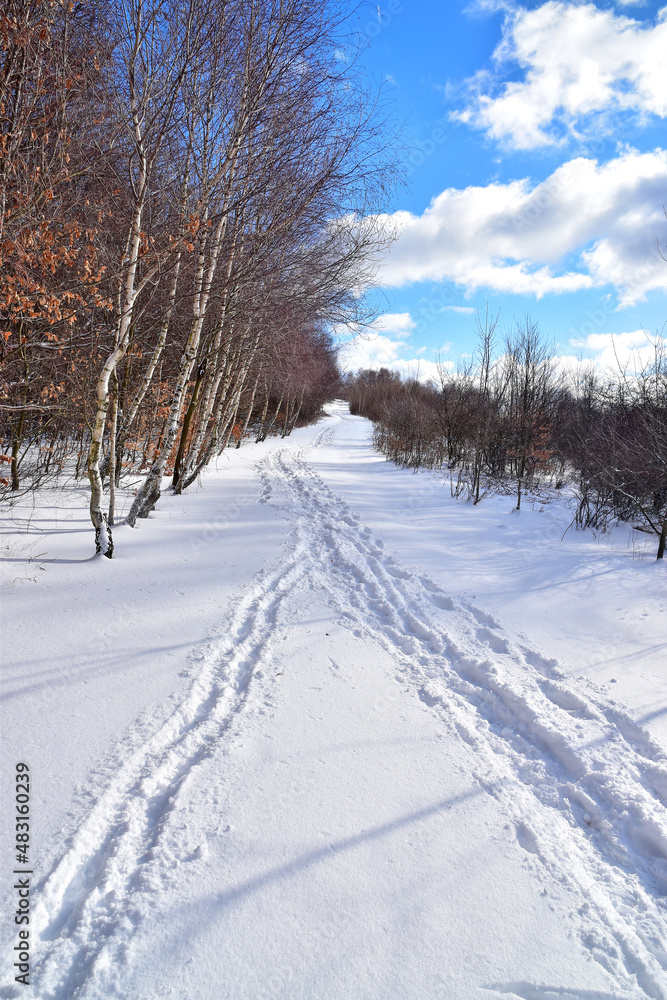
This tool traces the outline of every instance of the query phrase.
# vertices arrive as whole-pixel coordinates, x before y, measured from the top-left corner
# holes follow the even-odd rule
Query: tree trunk
[[[20,448],[23,438],[26,410],[22,409],[19,415],[18,423],[14,431],[14,422],[10,421],[12,437],[11,464],[11,487],[12,491],[18,491],[20,483],[18,470],[19,468],[19,454]],[[28,399],[28,392],[29,374],[27,361],[24,354],[24,375],[22,399],[23,406],[26,406]]]
[[[115,506],[115,493],[117,478],[117,473],[116,469],[117,457],[116,451],[117,445],[117,434],[119,399],[119,386],[116,372],[114,372],[114,378],[115,388],[110,432],[109,473],[109,500],[108,523],[109,527],[114,526]]]
[[[198,369],[195,383],[190,402],[183,421],[178,451],[175,460],[172,481],[172,486],[176,486],[181,474],[181,467],[186,447],[188,437],[193,416],[196,409],[200,394],[205,371],[205,363],[202,363]]]
[[[18,472],[18,459],[20,447],[23,435],[23,430],[25,418],[25,410],[21,410],[16,431],[12,435],[11,466],[11,491],[18,491],[20,483]]]
[[[101,372],[97,387],[97,409],[88,456],[88,475],[91,486],[90,515],[95,531],[96,552],[112,558],[113,542],[107,519],[102,510],[103,486],[100,468],[100,458],[109,402],[109,382],[118,364],[124,356],[128,346],[134,306],[139,292],[154,274],[154,269],[141,281],[138,288],[136,283],[142,233],[141,229],[144,200],[147,188],[147,168],[146,157],[141,156],[141,174],[127,244],[126,270],[124,280],[119,284],[118,301],[118,316],[114,350],[109,354]],[[137,148],[142,148],[138,133]],[[139,125],[137,120],[136,127],[139,134]]]
[[[130,526],[135,526],[138,517],[146,518],[154,508],[161,495],[161,482],[170,452],[175,441],[188,383],[195,365],[212,286],[216,271],[222,242],[225,234],[228,218],[226,201],[221,207],[221,214],[208,251],[205,244],[201,248],[197,265],[193,303],[193,317],[187,342],[182,356],[179,375],[173,397],[163,446],[131,507],[127,520]]]
[[[264,423],[267,415],[270,397],[268,388],[265,387],[266,395],[264,405],[260,419],[259,428],[255,443],[259,443],[265,439],[264,431]]]
[[[252,393],[245,421],[238,441],[236,445],[237,450],[241,447],[242,440],[246,433],[253,410],[255,397],[260,375],[258,374],[254,384]]]
[[[182,252],[180,248],[177,255],[169,293],[167,310],[161,324],[157,342],[150,362],[139,389],[133,401],[129,412],[122,422],[118,434],[118,447],[122,448],[123,444],[144,400],[163,352],[166,342],[172,315],[174,310],[182,256]]]
[[[98,404],[88,457],[88,477],[91,485],[90,514],[95,531],[95,541],[96,551],[112,559],[113,549],[113,541],[111,532],[108,527],[107,515],[102,511],[103,487],[100,465],[100,458],[109,403],[109,383],[111,376],[124,353],[124,348],[120,345],[108,357],[98,381],[97,394]]]
[[[265,440],[272,430],[278,418],[283,401],[282,395],[267,429],[263,434],[262,440]]]
[[[663,520],[657,555],[657,559],[664,559],[665,549],[667,545],[667,513]]]

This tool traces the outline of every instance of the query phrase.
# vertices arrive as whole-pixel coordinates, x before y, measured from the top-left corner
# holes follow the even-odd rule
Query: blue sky
[[[500,336],[529,313],[563,356],[592,358],[605,363],[642,345],[644,334],[661,332],[667,317],[667,264],[657,254],[656,239],[667,245],[667,135],[667,8],[655,3],[514,3],[480,0],[470,3],[391,0],[364,8],[356,19],[362,49],[357,54],[366,72],[385,87],[408,143],[406,187],[395,192],[389,215],[400,236],[380,268],[385,306],[372,334],[356,341],[344,357],[349,367],[386,365],[431,374],[436,350],[450,366],[473,347],[476,310],[500,311]]]

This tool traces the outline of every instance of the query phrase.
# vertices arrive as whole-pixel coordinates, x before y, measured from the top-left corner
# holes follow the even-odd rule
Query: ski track
[[[103,995],[116,996],[114,965],[125,950],[134,929],[149,911],[152,898],[167,886],[180,862],[165,836],[170,818],[178,807],[178,794],[200,761],[208,757],[245,703],[251,676],[270,656],[271,634],[281,605],[303,577],[304,568],[295,555],[273,573],[261,573],[238,601],[223,639],[207,643],[196,678],[184,700],[146,742],[130,752],[76,834],[69,850],[40,888],[33,918],[34,931],[42,940],[35,971],[39,997],[48,1000],[72,1000],[84,996],[92,979],[107,991]]]
[[[263,502],[275,505],[291,522],[291,536],[277,570],[260,573],[238,599],[222,638],[205,644],[197,675],[187,695],[157,731],[137,747],[128,736],[128,752],[39,893],[33,926],[41,941],[34,976],[42,1000],[82,1000],[93,987],[95,996],[121,996],[116,967],[155,897],[177,874],[174,838],[186,852],[187,829],[165,836],[179,799],[197,764],[213,752],[245,704],[252,674],[271,658],[271,631],[285,598],[302,584],[321,590],[345,627],[389,651],[403,685],[438,715],[450,732],[469,746],[476,761],[475,779],[495,800],[529,861],[582,899],[575,923],[582,944],[608,972],[625,997],[667,1000],[667,755],[647,734],[591,683],[569,684],[557,662],[512,641],[493,618],[475,605],[450,598],[440,586],[396,561],[344,501],[335,495],[307,463],[307,450],[278,446],[257,464]],[[332,443],[337,423],[332,420],[313,440],[315,450]]]

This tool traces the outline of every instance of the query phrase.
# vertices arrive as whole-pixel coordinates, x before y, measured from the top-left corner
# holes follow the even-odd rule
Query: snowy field
[[[18,508],[2,536],[4,581],[2,590],[3,914],[15,910],[13,782],[15,761],[30,764],[34,890],[31,924],[31,986],[14,985],[15,925],[2,921],[0,997],[71,1000],[492,1000],[500,996],[528,1000],[667,1000],[667,566],[655,563],[653,540],[623,527],[601,537],[567,530],[572,514],[558,503],[512,512],[512,498],[488,498],[477,507],[453,500],[438,476],[398,470],[372,451],[369,423],[336,403],[325,420],[290,436],[226,453],[198,488],[180,497],[165,496],[149,520],[115,530],[115,559],[94,558],[84,490],[49,495],[42,506]]]

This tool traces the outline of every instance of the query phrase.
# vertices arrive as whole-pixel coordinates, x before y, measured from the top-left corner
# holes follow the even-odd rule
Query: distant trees
[[[167,473],[177,493],[187,488],[212,457],[250,432],[288,434],[298,421],[312,418],[338,382],[330,331],[334,324],[362,320],[365,308],[358,292],[369,280],[379,251],[388,239],[374,220],[395,172],[394,156],[375,97],[365,90],[353,67],[335,58],[346,9],[335,0],[304,5],[298,0],[138,0],[72,5],[62,0],[7,0],[0,22],[0,428],[9,469],[0,486],[13,494],[70,464],[91,483],[90,513],[98,550],[111,557],[116,490],[123,470],[147,471],[127,517],[131,525],[154,509]]]
[[[604,527],[617,520],[632,521],[637,528],[658,536],[658,558],[664,557],[667,540],[667,357],[663,340],[656,338],[653,359],[638,370],[601,374],[592,369],[568,376],[559,369],[548,344],[541,339],[538,327],[527,317],[507,339],[502,352],[495,350],[496,319],[488,316],[478,324],[478,349],[472,361],[460,372],[448,372],[442,367],[438,384],[406,380],[385,369],[360,372],[345,385],[352,411],[373,420],[376,446],[397,464],[407,467],[448,468],[454,492],[478,503],[486,490],[515,491],[519,510],[526,486],[538,487],[546,478],[559,487],[566,478],[572,483],[576,502],[575,521],[580,526]]]

